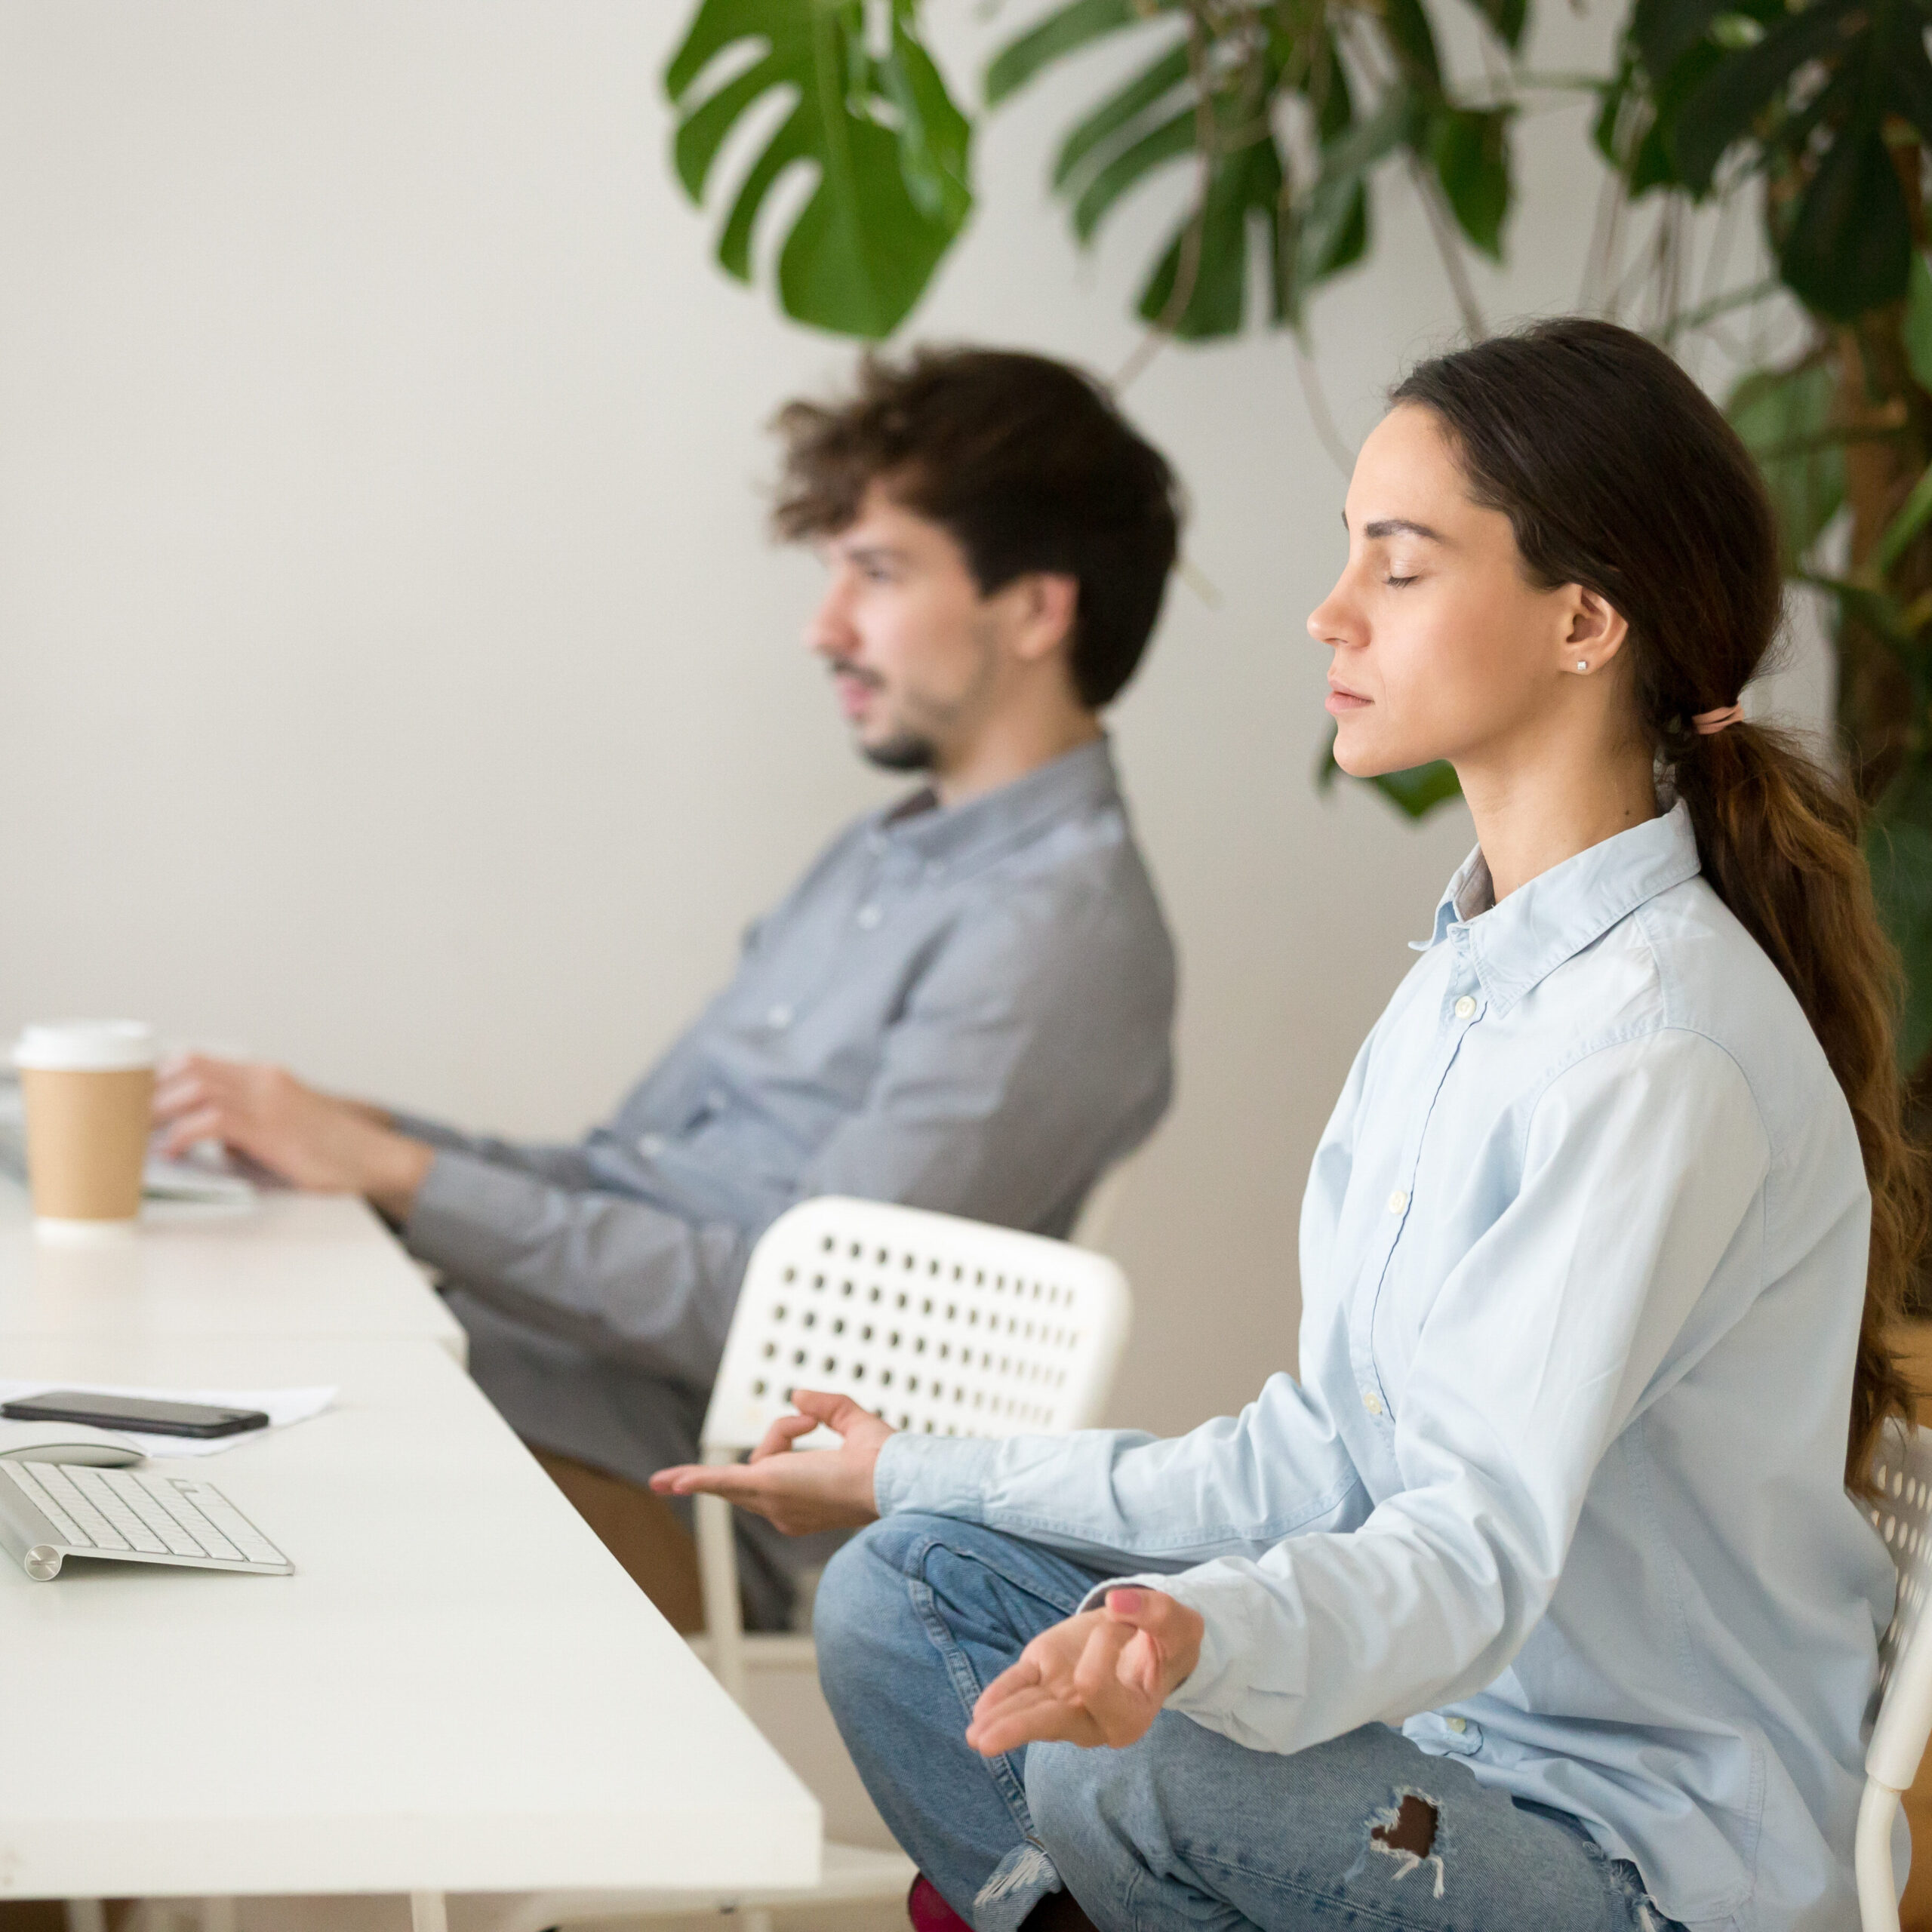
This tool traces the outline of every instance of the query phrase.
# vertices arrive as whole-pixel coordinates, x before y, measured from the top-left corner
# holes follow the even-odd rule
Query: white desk
[[[229,1493],[298,1566],[290,1579],[75,1563],[54,1583],[35,1583],[0,1558],[0,1898],[789,1887],[816,1881],[821,1831],[817,1804],[598,1543],[445,1351],[419,1338],[14,1333],[0,1336],[0,1373],[171,1385],[340,1382],[340,1406],[316,1419],[186,1466]]]
[[[434,1340],[460,1362],[465,1359],[463,1331],[366,1204],[355,1198],[266,1192],[254,1208],[242,1211],[149,1203],[139,1235],[124,1243],[77,1247],[37,1241],[24,1189],[0,1176],[0,1340],[23,1335],[164,1336],[229,1334],[403,1337]]]

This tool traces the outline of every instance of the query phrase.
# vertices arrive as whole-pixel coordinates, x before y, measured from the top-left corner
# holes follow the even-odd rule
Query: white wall
[[[170,1032],[284,1057],[316,1078],[519,1132],[574,1133],[624,1088],[729,968],[737,934],[841,819],[884,795],[846,751],[820,675],[795,645],[817,567],[763,540],[764,421],[783,398],[837,380],[850,349],[792,327],[709,263],[712,228],[673,188],[658,74],[688,8],[683,0],[0,0],[0,1034],[29,1017],[96,1009],[146,1014]],[[1460,806],[1414,829],[1370,795],[1315,795],[1324,660],[1301,628],[1340,559],[1340,476],[1312,435],[1285,337],[1163,354],[1131,392],[1131,411],[1179,462],[1197,505],[1189,552],[1219,602],[1177,588],[1149,667],[1116,718],[1131,794],[1184,953],[1181,1097],[1124,1211],[1116,1240],[1142,1308],[1118,1413],[1165,1429],[1232,1404],[1294,1355],[1296,1213],[1305,1165],[1339,1081],[1469,836]],[[1107,56],[1004,110],[980,137],[981,211],[912,333],[1018,343],[1116,368],[1137,341],[1128,300],[1183,183],[1142,198],[1084,260],[1043,189],[1050,143],[1108,66]],[[1380,200],[1374,263],[1317,306],[1318,367],[1345,434],[1358,438],[1402,359],[1448,334],[1455,317],[1416,204],[1394,183]],[[1509,278],[1478,278],[1493,317],[1574,302],[1599,178],[1574,105],[1530,125]],[[960,77],[1030,11],[934,0]],[[1540,67],[1593,64],[1606,27],[1545,1]]]

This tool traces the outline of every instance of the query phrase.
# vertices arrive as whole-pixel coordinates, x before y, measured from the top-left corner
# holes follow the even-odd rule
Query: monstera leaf
[[[1866,835],[1865,848],[1881,916],[1902,959],[1908,991],[1898,1034],[1897,1056],[1900,1070],[1909,1075],[1932,1051],[1932,823],[1931,801],[1920,797],[1911,801],[1919,808],[1916,814],[1903,807],[1877,819]]]
[[[917,0],[891,0],[889,40],[881,54],[870,51],[864,0],[705,0],[665,74],[666,88],[680,116],[673,149],[679,180],[700,205],[728,136],[758,104],[775,91],[790,95],[792,108],[744,174],[719,235],[717,258],[731,274],[749,280],[754,226],[778,182],[797,165],[815,170],[816,184],[786,237],[777,263],[777,291],[785,312],[820,328],[872,340],[888,336],[914,306],[971,211],[970,129],[919,36]],[[745,61],[707,91],[702,83],[735,51]]]
[[[1162,22],[1152,61],[1081,119],[1060,145],[1053,173],[1054,189],[1069,202],[1075,235],[1088,243],[1116,203],[1158,171],[1185,161],[1203,168],[1204,192],[1170,239],[1143,285],[1137,306],[1143,318],[1168,326],[1185,340],[1237,334],[1245,320],[1255,235],[1264,236],[1272,270],[1271,302],[1278,317],[1287,301],[1282,213],[1284,174],[1261,92],[1239,83],[1198,100],[1182,10],[1171,4],[1137,5],[1134,0],[1072,0],[1006,48],[989,68],[986,85],[989,104],[998,104],[1045,66],[1114,33]]]
[[[1432,127],[1431,157],[1451,206],[1465,233],[1476,246],[1500,262],[1502,257],[1502,230],[1512,200],[1508,130],[1516,110],[1508,107],[1484,111],[1444,108],[1435,116]]]
[[[1779,512],[1784,567],[1788,573],[1797,571],[1805,553],[1837,513],[1844,498],[1844,468],[1841,432],[1834,430],[1835,373],[1825,357],[1814,352],[1792,368],[1755,371],[1734,389],[1726,406],[1730,420],[1754,456]]]
[[[988,104],[998,105],[1048,67],[1120,33],[1144,35],[1152,57],[1081,120],[1062,143],[1054,172],[1054,189],[1068,202],[1076,235],[1088,243],[1118,203],[1159,172],[1186,165],[1198,178],[1192,207],[1158,257],[1137,303],[1141,316],[1188,340],[1238,334],[1251,312],[1250,282],[1258,259],[1268,264],[1267,314],[1272,321],[1299,323],[1306,293],[1364,257],[1370,236],[1369,179],[1380,165],[1404,149],[1437,176],[1455,219],[1475,245],[1497,256],[1512,194],[1509,149],[1512,109],[1465,109],[1449,97],[1434,29],[1421,0],[1383,0],[1372,10],[1391,72],[1360,112],[1331,22],[1321,9],[1259,6],[1216,11],[1170,0],[1067,0],[1006,47],[988,68]],[[1297,177],[1274,107],[1290,96],[1306,104],[1318,143],[1315,167]],[[1497,37],[1513,48],[1525,25],[1525,0],[1471,0]]]
[[[1626,42],[1625,64],[1606,101],[1600,140],[1636,85],[1647,89],[1650,118],[1642,140],[1614,156],[1633,189],[1679,186],[1698,197],[1711,192],[1725,157],[1742,149],[1744,167],[1770,173],[1780,182],[1773,225],[1781,279],[1818,316],[1844,322],[1904,297],[1912,253],[1912,217],[1886,130],[1899,120],[1932,140],[1932,66],[1924,42],[1924,14],[1917,0],[1638,0]]]

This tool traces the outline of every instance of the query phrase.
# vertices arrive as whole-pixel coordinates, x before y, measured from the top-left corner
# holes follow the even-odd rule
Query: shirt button
[[[1371,1415],[1379,1417],[1383,1414],[1383,1405],[1378,1395],[1372,1389],[1363,1392],[1361,1398],[1364,1407]]]
[[[1468,1728],[1467,1721],[1459,1716],[1451,1716],[1446,1720],[1448,1729],[1457,1734],[1464,1734]]]
[[[789,1005],[780,1003],[771,1008],[766,1017],[768,1026],[774,1030],[783,1030],[789,1026],[794,1017],[792,1009]]]
[[[666,1145],[666,1137],[660,1134],[651,1133],[642,1136],[638,1144],[640,1152],[645,1158],[654,1159],[662,1154]]]
[[[1476,1002],[1472,996],[1465,995],[1458,998],[1454,1005],[1454,1011],[1458,1018],[1467,1019],[1475,1011]]]
[[[874,929],[881,923],[883,915],[881,908],[875,903],[869,903],[860,908],[856,915],[856,922],[861,929],[869,931]]]
[[[1397,1190],[1390,1195],[1387,1203],[1389,1211],[1392,1214],[1399,1216],[1404,1213],[1408,1204],[1408,1195],[1403,1191]]]

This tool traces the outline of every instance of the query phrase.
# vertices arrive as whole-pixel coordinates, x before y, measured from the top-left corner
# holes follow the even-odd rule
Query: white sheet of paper
[[[48,1380],[23,1381],[0,1378],[0,1402],[28,1398],[57,1389],[160,1401],[193,1403],[224,1407],[262,1410],[269,1415],[270,1428],[284,1427],[311,1418],[329,1407],[337,1392],[336,1386],[263,1390],[157,1388]],[[152,1457],[171,1458],[218,1454],[259,1438],[265,1432],[256,1429],[229,1436],[208,1438],[143,1433],[122,1426],[113,1431]]]

